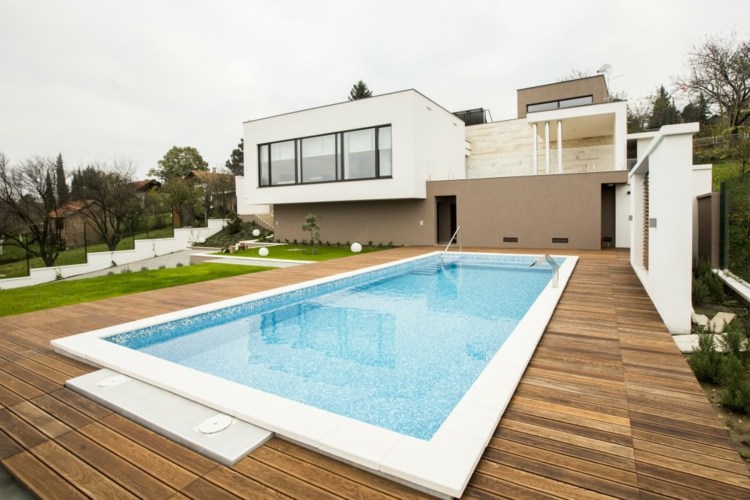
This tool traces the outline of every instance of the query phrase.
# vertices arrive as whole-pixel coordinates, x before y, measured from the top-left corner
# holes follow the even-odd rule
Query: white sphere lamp
[[[362,251],[362,246],[360,243],[356,242],[355,242],[353,243],[352,243],[350,248],[352,253],[358,253]]]
[[[201,244],[205,243],[206,239],[204,236],[200,235],[197,239],[197,243]]]
[[[261,233],[259,229],[254,229],[252,232],[253,236],[258,237],[260,234]]]
[[[263,247],[259,249],[259,254],[261,257],[265,257],[269,255],[269,251],[268,248],[264,247]]]

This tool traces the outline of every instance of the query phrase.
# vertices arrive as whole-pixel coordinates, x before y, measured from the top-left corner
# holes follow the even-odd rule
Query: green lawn
[[[268,270],[268,267],[206,263],[196,265],[165,269],[141,271],[115,274],[88,279],[60,281],[16,289],[0,290],[0,316],[6,316],[96,300],[145,291],[159,289]]]
[[[272,259],[300,260],[313,261],[322,261],[355,255],[348,246],[327,246],[323,245],[317,247],[316,253],[312,254],[309,245],[291,245],[285,245],[271,246],[267,247],[269,251],[267,258]],[[251,249],[235,252],[233,256],[261,258],[259,254],[259,248],[253,248]],[[369,247],[363,246],[362,253],[367,253],[385,249],[387,247]]]
[[[740,173],[740,168],[741,166],[739,162],[725,161],[714,163],[712,171],[713,183],[712,190],[716,192],[720,191],[720,185],[722,181],[732,178],[738,177]]]

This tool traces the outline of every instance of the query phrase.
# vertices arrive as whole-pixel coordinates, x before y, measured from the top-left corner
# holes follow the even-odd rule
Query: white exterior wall
[[[103,270],[110,268],[113,261],[118,265],[128,264],[159,256],[181,251],[192,245],[221,231],[224,225],[224,219],[209,219],[207,228],[175,228],[174,237],[168,238],[135,240],[134,249],[109,252],[91,252],[87,254],[87,263],[63,266],[58,266],[30,269],[30,276],[0,280],[0,289],[11,289],[51,282],[61,278],[66,278]]]
[[[245,215],[267,214],[271,214],[271,205],[251,204],[249,199],[245,194],[245,180],[243,176],[235,176],[235,184],[237,200],[237,213]]]
[[[463,122],[440,106],[413,90],[401,92],[322,107],[244,123],[245,161],[244,192],[245,204],[273,204],[388,199],[424,199],[426,195],[426,179],[443,180],[465,178],[465,135]],[[258,145],[262,144],[382,125],[392,125],[392,178],[262,187],[258,187]]]
[[[692,208],[693,200],[692,137],[698,130],[698,124],[665,125],[650,143],[642,158],[630,173],[631,187],[631,208],[634,218],[631,228],[631,263],[669,331],[673,333],[689,333],[691,326],[691,291],[693,235]],[[649,218],[655,220],[656,227],[649,227],[648,270],[643,265],[643,177],[649,173]]]

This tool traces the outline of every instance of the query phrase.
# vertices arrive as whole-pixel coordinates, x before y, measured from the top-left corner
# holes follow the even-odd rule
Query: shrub
[[[235,234],[239,233],[242,228],[242,220],[237,214],[233,212],[229,212],[227,215],[225,228],[229,234]]]
[[[723,304],[726,298],[725,294],[723,281],[713,271],[710,261],[706,259],[702,259],[695,262],[693,272],[694,277],[693,282],[693,295],[694,305],[701,305],[710,297],[715,304]],[[700,302],[695,302],[697,298]]]
[[[730,353],[739,360],[743,360],[746,354],[747,338],[743,328],[738,321],[734,321],[726,325],[725,332],[719,340],[725,352]]]
[[[141,266],[140,270],[143,271],[147,271],[148,269],[148,267],[146,266]]]
[[[166,269],[166,265],[163,264],[159,266],[158,269]]]
[[[704,304],[710,293],[709,289],[707,285],[702,279],[693,277],[692,282],[692,302],[694,306],[700,306]]]
[[[699,334],[699,343],[698,347],[689,358],[689,363],[697,379],[701,381],[719,385],[722,381],[722,355],[717,350],[713,338],[712,332],[701,331]]]
[[[722,403],[729,408],[738,411],[742,411],[746,413],[750,413],[750,380],[745,379],[744,368],[740,359],[733,354],[728,354],[724,360],[723,375],[726,390],[722,399]]]
[[[184,264],[181,262],[177,262],[176,267],[183,267]]]

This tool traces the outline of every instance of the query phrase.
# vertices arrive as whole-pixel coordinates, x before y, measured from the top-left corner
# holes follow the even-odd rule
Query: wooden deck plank
[[[629,265],[627,252],[566,252],[580,255],[579,263],[512,400],[464,494],[468,498],[498,498],[707,497],[750,497],[750,473],[729,442],[726,432]],[[63,387],[64,381],[95,369],[53,352],[48,342],[54,338],[356,269],[434,250],[422,248],[399,248],[311,265],[237,277],[155,291],[0,319],[0,459],[5,467],[36,494],[46,498],[106,497],[213,498],[347,497],[425,497],[417,491],[276,437],[229,469],[156,434]]]

